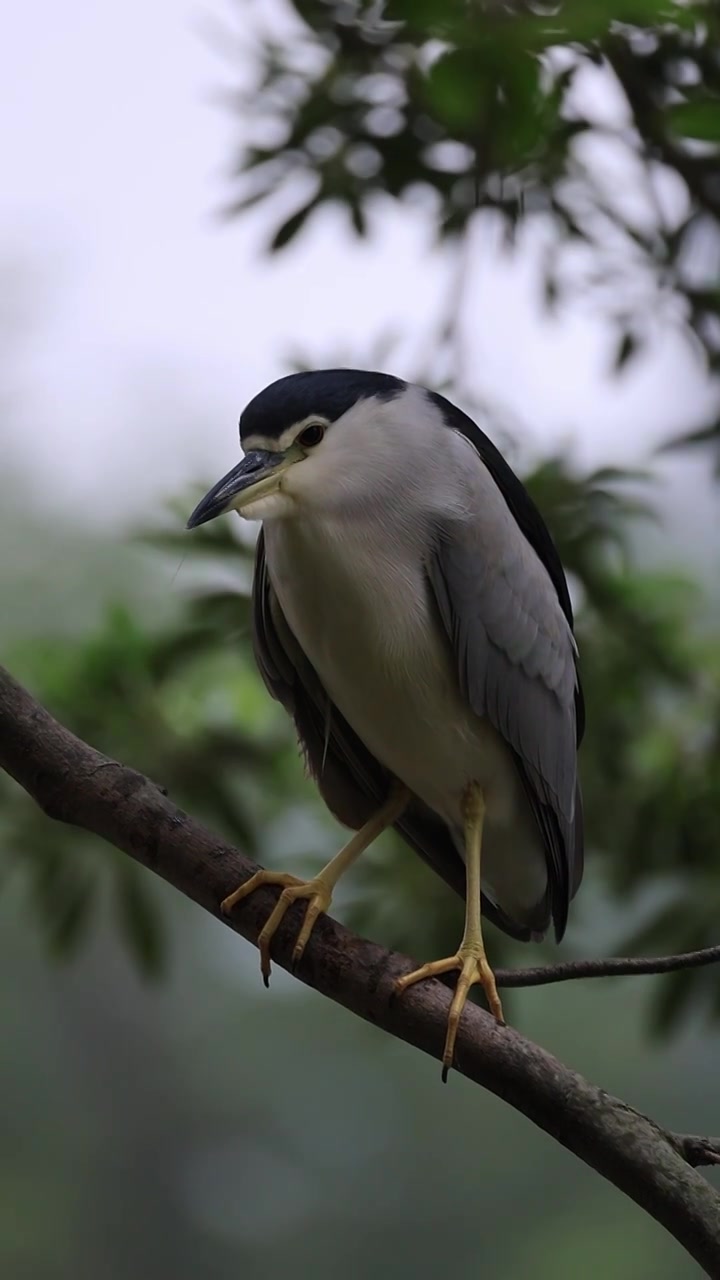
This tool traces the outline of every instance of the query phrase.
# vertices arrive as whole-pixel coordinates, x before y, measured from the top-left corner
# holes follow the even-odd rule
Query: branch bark
[[[720,1139],[694,1135],[688,1135],[674,1134],[672,1138],[674,1145],[688,1163],[694,1167],[720,1165]]]
[[[710,1276],[720,1276],[720,1196],[692,1166],[715,1161],[720,1148],[716,1140],[673,1134],[589,1082],[513,1029],[499,1027],[488,1014],[475,1005],[466,1009],[457,1042],[456,1070],[513,1106],[639,1204],[669,1231]],[[68,732],[0,667],[0,764],[51,817],[97,834],[176,887],[226,925],[254,943],[276,895],[263,888],[240,904],[231,922],[220,916],[219,901],[257,869],[253,863],[175,806],[149,778],[106,757]],[[328,917],[320,918],[296,975],[300,980],[371,1023],[437,1059],[441,1058],[450,996],[444,984],[432,981],[409,990],[400,1001],[392,998],[394,980],[409,968],[408,960],[357,937]],[[274,960],[288,970],[300,912],[290,911],[274,945]]]

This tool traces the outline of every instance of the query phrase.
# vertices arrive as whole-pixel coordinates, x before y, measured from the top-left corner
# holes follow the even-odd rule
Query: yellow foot
[[[494,974],[488,962],[482,945],[462,944],[455,956],[428,963],[396,981],[396,993],[401,994],[417,982],[459,969],[460,973],[449,1013],[443,1058],[442,1079],[446,1082],[449,1071],[453,1064],[456,1038],[461,1016],[470,988],[479,982],[482,986],[491,1012],[500,1024],[504,1025],[502,1006],[497,990]]]
[[[309,899],[304,921],[293,950],[292,965],[297,964],[300,960],[317,919],[321,913],[327,911],[331,903],[332,889],[319,877],[306,881],[286,873],[260,870],[221,902],[221,911],[228,916],[236,904],[260,887],[266,885],[283,886],[283,890],[273,910],[258,937],[258,946],[261,958],[261,970],[265,986],[269,986],[271,970],[270,949],[271,942],[287,911],[294,902],[304,898]]]

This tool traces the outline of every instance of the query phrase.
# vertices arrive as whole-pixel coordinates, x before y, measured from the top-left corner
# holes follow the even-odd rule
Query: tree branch
[[[694,1167],[720,1165],[720,1138],[711,1138],[695,1135],[687,1135],[675,1134],[670,1136],[673,1144],[687,1162]]]
[[[529,968],[499,969],[495,971],[497,985],[506,988],[518,988],[545,985],[570,980],[602,977],[652,975],[705,966],[720,961],[720,944],[706,948],[678,954],[655,957],[632,957],[585,959]]]
[[[457,1042],[456,1070],[512,1105],[639,1204],[671,1233],[710,1276],[720,1276],[720,1196],[693,1167],[719,1151],[715,1140],[674,1135],[595,1086],[511,1028],[501,1027],[477,1005],[466,1008]],[[0,667],[0,764],[51,817],[100,835],[150,869],[253,943],[275,898],[273,890],[261,889],[242,902],[230,922],[220,917],[219,901],[257,869],[254,864],[175,806],[148,778],[98,753],[66,730]],[[439,981],[421,984],[394,1000],[394,980],[410,966],[408,961],[354,935],[328,917],[320,917],[297,973],[299,979],[360,1017],[437,1059],[441,1058],[450,994]],[[288,970],[300,913],[290,910],[272,948],[275,961]]]

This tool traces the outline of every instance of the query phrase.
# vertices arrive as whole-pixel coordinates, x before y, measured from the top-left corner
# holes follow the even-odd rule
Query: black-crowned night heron
[[[293,955],[297,962],[342,873],[388,826],[394,828],[466,901],[465,931],[456,955],[426,964],[397,982],[400,991],[426,978],[459,969],[444,1051],[444,1076],[452,1064],[457,1027],[471,985],[480,982],[496,1019],[503,1013],[482,939],[481,912],[516,940],[540,939],[552,922],[560,940],[583,867],[582,809],[577,776],[577,749],[584,724],[570,596],[557,551],[531,498],[493,444],[471,419],[440,395],[382,373],[337,369],[294,374],[274,382],[251,401],[239,421],[244,458],[202,499],[187,523],[191,529],[231,509],[263,523],[257,545],[253,596],[254,650],[266,687],[292,716],[312,774],[331,813],[357,833],[319,874],[308,882],[274,871],[260,871],[224,901],[225,912],[263,883],[284,888],[259,938],[263,976],[269,980],[271,939],[292,901],[310,900]]]

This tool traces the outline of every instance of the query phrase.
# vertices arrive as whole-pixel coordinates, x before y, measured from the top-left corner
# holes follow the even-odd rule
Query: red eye
[[[311,448],[317,446],[323,439],[325,432],[325,428],[319,423],[311,423],[299,433],[297,439],[301,446],[305,448]]]

